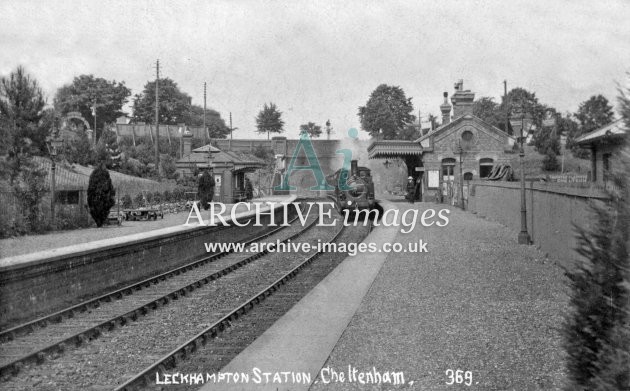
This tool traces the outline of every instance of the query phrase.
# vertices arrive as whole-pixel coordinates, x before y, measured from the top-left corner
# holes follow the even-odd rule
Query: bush
[[[548,150],[544,158],[542,163],[542,167],[544,171],[557,171],[561,168],[558,162],[556,154],[550,149],[551,150]]]
[[[171,202],[172,200],[172,196],[170,191],[169,190],[165,190],[163,194],[163,201],[166,202]]]
[[[571,286],[570,301],[570,312],[565,319],[563,329],[568,380],[566,390],[626,390],[630,389],[630,301],[630,157],[627,149],[620,152],[620,165],[623,171],[614,173],[612,177],[617,190],[610,193],[611,201],[609,205],[592,206],[594,212],[593,227],[589,230],[577,227],[578,235],[578,245],[577,252],[582,256],[574,270],[566,271]],[[622,104],[626,126],[630,126],[630,100],[622,94]]]
[[[132,208],[133,206],[133,202],[131,197],[129,194],[125,194],[121,200],[122,205],[124,209]]]
[[[137,208],[145,206],[145,200],[143,194],[140,192],[139,194],[138,192],[134,198],[134,204]]]
[[[89,180],[87,196],[88,206],[92,217],[96,223],[97,227],[101,227],[107,218],[111,207],[115,205],[115,190],[112,184],[109,173],[102,164],[91,173]]]
[[[37,168],[29,162],[22,166],[16,180],[13,185],[13,189],[20,206],[27,232],[38,232],[42,230],[42,219],[40,205],[44,196],[49,190],[44,180],[46,173],[42,170]]]
[[[151,192],[147,192],[145,196],[145,197],[147,204],[152,204],[154,200],[153,197],[153,193]]]
[[[155,191],[152,196],[154,202],[159,204],[159,203],[163,202],[162,192],[161,194],[159,191]]]
[[[198,189],[198,195],[204,210],[209,210],[209,203],[212,202],[213,197],[214,193],[215,182],[212,174],[208,171],[204,171],[199,178]]]

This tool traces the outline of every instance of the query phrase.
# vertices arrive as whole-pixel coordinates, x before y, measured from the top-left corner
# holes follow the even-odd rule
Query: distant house
[[[591,181],[600,184],[604,185],[608,182],[609,174],[615,167],[618,163],[618,153],[622,150],[627,131],[622,120],[617,120],[605,126],[585,134],[577,138],[576,142],[580,147],[590,149],[591,153]]]

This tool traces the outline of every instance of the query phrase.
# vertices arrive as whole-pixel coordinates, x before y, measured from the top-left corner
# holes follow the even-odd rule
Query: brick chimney
[[[444,98],[444,102],[441,106],[440,104],[440,109],[442,113],[442,125],[446,125],[446,124],[450,123],[450,116],[451,106],[448,101],[448,94],[449,93],[445,92],[443,94]]]
[[[468,114],[473,115],[473,103],[475,94],[469,90],[463,90],[463,80],[459,80],[455,85],[455,92],[451,98],[453,105],[453,118],[454,120],[460,117]]]

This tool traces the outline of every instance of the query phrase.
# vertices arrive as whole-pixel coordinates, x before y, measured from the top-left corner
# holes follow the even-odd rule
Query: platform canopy
[[[388,159],[409,156],[422,156],[423,150],[422,146],[420,144],[413,141],[401,140],[379,140],[371,143],[368,148],[369,159]]]

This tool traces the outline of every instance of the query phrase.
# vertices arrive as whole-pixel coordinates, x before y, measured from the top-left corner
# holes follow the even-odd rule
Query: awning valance
[[[368,148],[369,159],[386,158],[392,158],[408,156],[421,156],[423,151],[422,146],[418,143],[412,141],[402,140],[381,140],[372,142]]]

